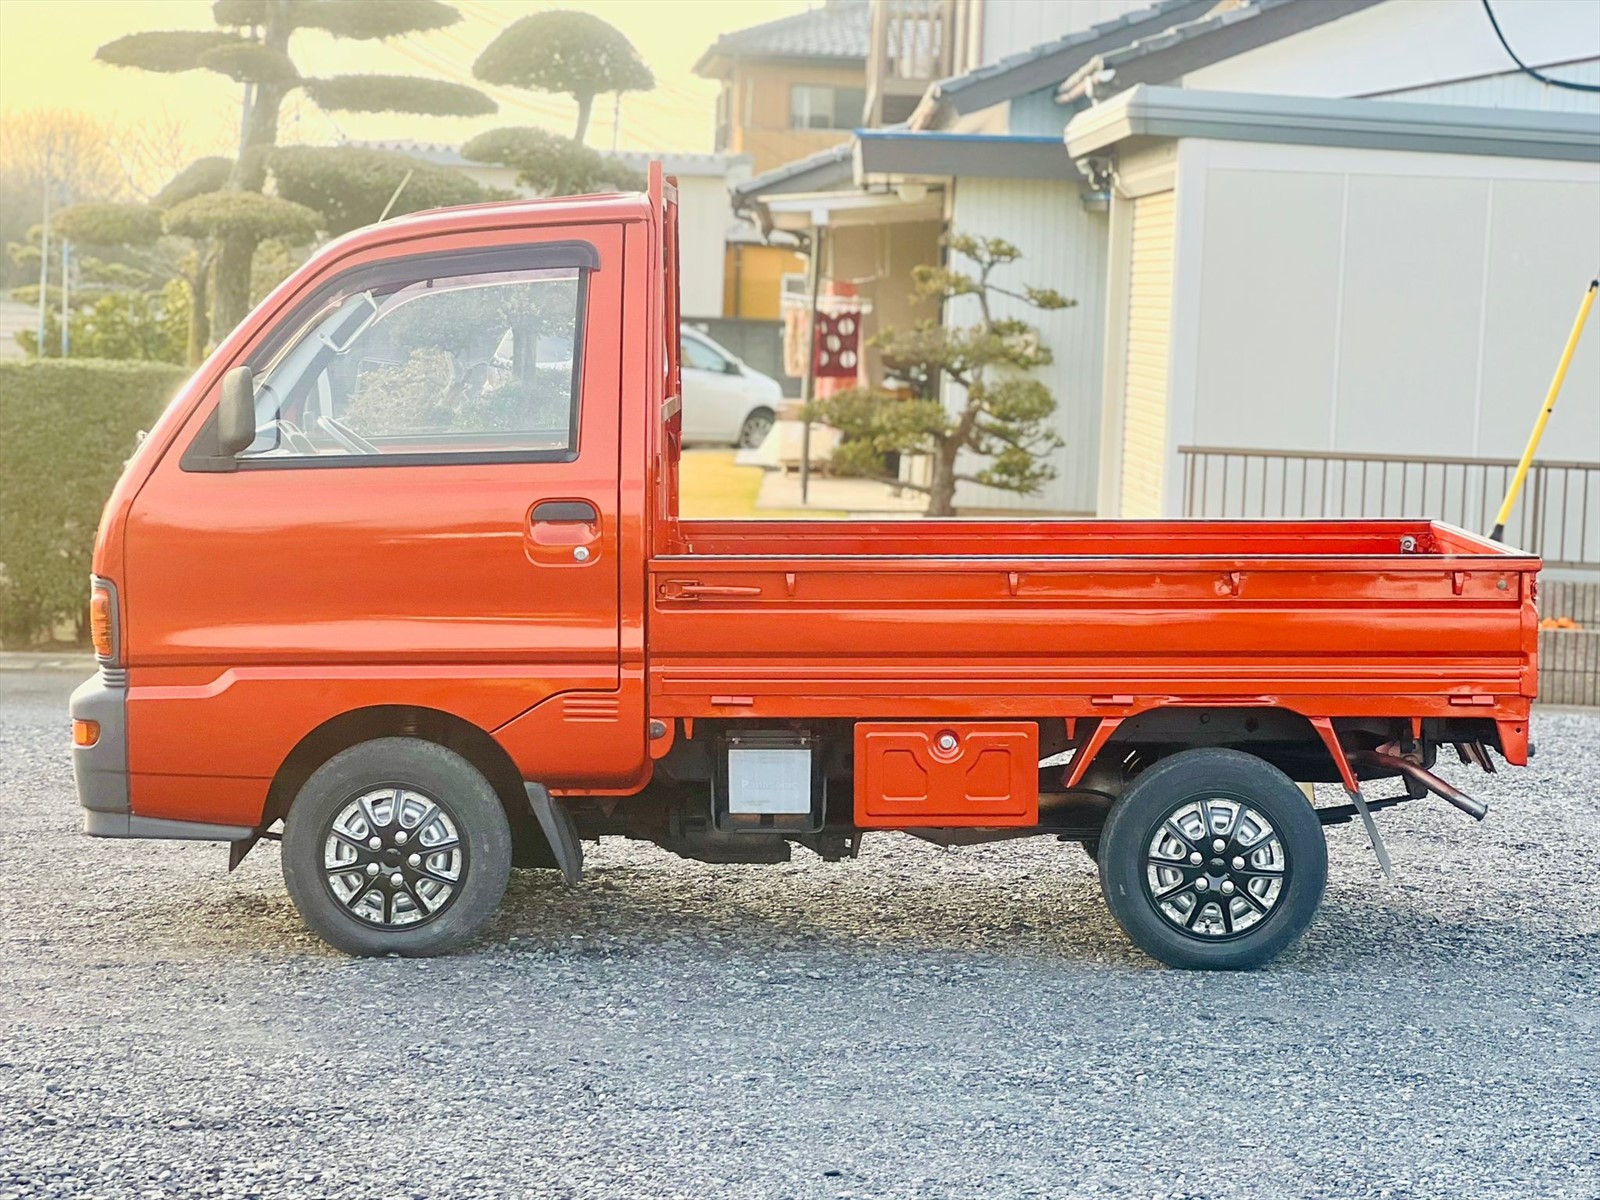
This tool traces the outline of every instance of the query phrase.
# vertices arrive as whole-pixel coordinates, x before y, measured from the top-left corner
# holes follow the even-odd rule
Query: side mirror
[[[738,360],[734,359],[725,360],[724,373],[731,375],[743,375],[743,366]]]
[[[230,370],[223,378],[217,412],[217,435],[219,451],[222,456],[231,458],[245,450],[254,442],[256,435],[255,402],[252,370],[247,366],[239,366]]]

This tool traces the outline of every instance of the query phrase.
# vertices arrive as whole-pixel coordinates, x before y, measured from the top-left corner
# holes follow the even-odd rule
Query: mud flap
[[[1366,801],[1358,788],[1346,790],[1362,820],[1381,869],[1387,878],[1393,879],[1392,865]]]
[[[525,787],[530,807],[548,843],[553,856],[568,886],[576,885],[581,879],[583,867],[583,851],[571,815],[551,797],[547,789],[542,784],[526,783]]]
[[[230,847],[228,865],[228,872],[232,873],[244,860],[261,838],[261,833],[257,831],[252,833],[249,837],[235,840],[229,843]]]

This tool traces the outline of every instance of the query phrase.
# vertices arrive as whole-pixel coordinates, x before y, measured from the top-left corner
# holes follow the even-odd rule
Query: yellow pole
[[[1590,309],[1600,286],[1600,278],[1591,282],[1586,291],[1542,408],[1497,516],[1495,525],[1490,535],[1493,541],[1503,541],[1505,526],[1511,514],[1555,404]]]

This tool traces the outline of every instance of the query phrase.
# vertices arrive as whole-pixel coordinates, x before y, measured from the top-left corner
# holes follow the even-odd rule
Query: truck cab
[[[348,953],[434,954],[463,944],[495,910],[512,864],[559,868],[576,883],[585,839],[634,836],[709,862],[785,861],[795,851],[854,858],[868,830],[901,830],[948,845],[1048,833],[1095,853],[1112,910],[1142,947],[1176,965],[1232,967],[1267,961],[1301,933],[1320,899],[1325,868],[1322,829],[1387,805],[1433,794],[1482,815],[1431,770],[1441,744],[1475,766],[1525,762],[1536,666],[1535,559],[1428,520],[1352,522],[692,522],[677,516],[681,411],[674,186],[655,170],[649,193],[479,205],[400,218],[333,241],[265,300],[196,373],[134,455],[108,503],[96,540],[91,610],[100,672],[73,696],[75,773],[89,835],[227,841],[234,865],[262,838],[281,839],[286,884],[311,927]],[[1339,782],[1351,803],[1316,810],[1294,782]],[[1404,791],[1367,802],[1363,786],[1393,779]]]

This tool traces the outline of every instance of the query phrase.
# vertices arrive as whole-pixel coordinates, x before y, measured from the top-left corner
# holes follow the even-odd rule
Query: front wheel
[[[1278,769],[1251,755],[1224,749],[1198,749],[1174,755],[1141,774],[1113,807],[1102,832],[1099,863],[1103,894],[1120,926],[1141,949],[1170,966],[1195,969],[1248,969],[1269,962],[1304,932],[1320,903],[1327,877],[1326,846],[1318,816],[1298,787]]]
[[[364,742],[339,753],[312,774],[295,799],[285,823],[282,862],[287,889],[307,925],[332,946],[351,955],[429,956],[452,950],[471,938],[497,909],[508,880],[513,842],[505,813],[492,786],[468,761],[445,747],[416,738],[396,737]]]

